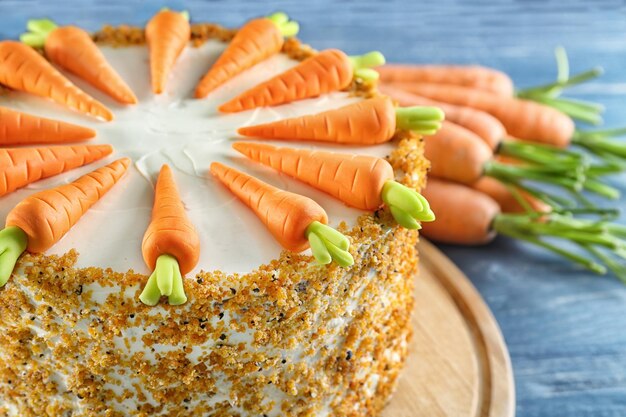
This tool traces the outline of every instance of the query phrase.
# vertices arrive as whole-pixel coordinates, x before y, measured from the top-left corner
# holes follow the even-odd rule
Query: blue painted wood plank
[[[519,86],[535,84],[554,78],[552,50],[557,44],[567,47],[574,71],[599,63],[607,73],[600,81],[571,90],[576,97],[603,102],[607,107],[606,126],[626,125],[626,6],[624,2],[611,0],[587,1],[441,0],[436,2],[355,0],[337,1],[226,1],[176,0],[168,2],[106,0],[75,0],[53,1],[31,0],[0,0],[0,38],[15,38],[23,29],[28,18],[48,16],[62,23],[73,23],[94,30],[104,23],[143,24],[153,12],[164,6],[189,10],[194,20],[219,22],[229,26],[237,26],[250,17],[285,10],[302,24],[301,39],[317,48],[336,47],[355,53],[376,49],[383,51],[390,61],[452,63],[480,63],[506,70]],[[445,251],[468,275],[488,302],[500,324],[510,349],[514,367],[520,417],[569,416],[609,417],[626,416],[626,287],[611,277],[597,277],[525,245],[501,238],[482,248],[442,247]],[[626,193],[626,174],[611,181]],[[614,204],[626,208],[626,198]]]

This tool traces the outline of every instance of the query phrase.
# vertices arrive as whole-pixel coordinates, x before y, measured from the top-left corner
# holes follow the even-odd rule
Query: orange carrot
[[[333,196],[350,206],[364,210],[377,210],[383,203],[381,193],[385,183],[394,179],[394,171],[390,164],[383,159],[371,156],[338,153],[281,147],[280,148],[265,144],[242,142],[234,142],[233,148],[248,157],[304,182]]]
[[[435,100],[457,105],[470,107],[487,112],[500,120],[510,135],[526,140],[539,142],[563,148],[569,146],[575,130],[574,122],[566,115],[553,108],[531,101],[501,96],[465,87],[422,83],[404,83],[397,86],[407,91]]]
[[[434,135],[427,137],[425,147],[425,156],[431,163],[430,175],[466,184],[472,184],[484,175],[486,164],[493,159],[493,154],[491,150],[477,135],[466,129],[450,122],[444,121],[440,130]]]
[[[28,237],[27,251],[34,253],[44,252],[60,240],[79,220],[86,211],[97,202],[106,192],[110,190],[126,171],[130,163],[129,158],[123,158],[83,176],[72,182],[52,189],[39,192],[32,195],[23,200],[10,211],[6,220],[6,227],[19,227]]]
[[[255,126],[243,127],[237,131],[242,135],[269,139],[322,141],[347,144],[363,144],[372,145],[387,142],[393,137],[397,128],[417,131],[423,133],[433,133],[438,129],[444,114],[439,109],[427,107],[419,107],[400,109],[395,108],[390,98],[386,97],[379,97],[365,100],[336,109],[312,115],[303,116]]]
[[[109,121],[113,119],[113,114],[105,106],[86,94],[67,79],[31,47],[16,41],[1,41],[0,46],[0,83],[13,89],[26,92],[50,99],[71,109]]]
[[[430,221],[434,218],[426,200],[415,191],[394,181],[394,172],[392,166],[385,160],[378,157],[288,148],[279,148],[265,144],[242,142],[235,142],[232,147],[251,159],[264,164],[310,185],[333,196],[349,206],[365,210],[376,210],[386,203],[399,224],[415,230],[420,227],[418,221]]]
[[[328,219],[324,209],[312,200],[306,197],[278,189],[255,178],[214,161],[211,165],[211,173],[226,185],[240,200],[248,205],[266,225],[272,234],[285,249],[296,252],[301,252],[310,246],[305,234],[307,228],[312,222],[316,221],[327,225]]]
[[[32,31],[22,35],[21,40],[30,46],[37,47],[43,47],[47,58],[59,66],[76,75],[113,98],[123,104],[137,104],[137,99],[132,91],[124,81],[108,62],[88,33],[82,29],[75,26],[58,27],[54,22],[46,19],[30,20],[27,27]]]
[[[83,141],[95,136],[96,132],[91,129],[59,121],[44,118],[20,112],[4,107],[0,107],[0,146],[12,145],[35,144],[47,144],[71,142]]]
[[[552,207],[539,199],[524,191],[511,186],[507,186],[501,182],[491,177],[483,177],[472,185],[473,188],[487,195],[497,202],[502,212],[507,213],[523,213],[527,211],[525,207],[519,201],[509,187],[513,187],[519,195],[525,202],[532,211],[546,213],[551,211]]]
[[[496,234],[492,227],[492,223],[500,212],[498,204],[488,196],[468,187],[434,178],[430,178],[423,192],[424,197],[429,201],[432,209],[437,216],[437,220],[431,223],[424,223],[421,233],[427,238],[438,242],[468,245],[478,245],[487,243],[493,239]]]
[[[281,190],[255,178],[219,163],[215,162],[211,164],[211,173],[252,210],[267,227],[275,238],[285,249],[295,252],[300,252],[311,247],[316,258],[322,264],[329,263],[333,259],[343,266],[351,265],[353,261],[348,251],[349,241],[338,232],[327,226],[328,218],[324,209],[311,199],[300,195]]]
[[[514,86],[512,81],[508,75],[500,71],[490,68],[474,65],[470,66],[452,65],[415,65],[389,64],[376,69],[380,75],[381,81],[391,83],[425,83],[455,85],[476,89],[507,97],[513,96],[514,92]]]
[[[141,301],[148,305],[156,305],[161,295],[168,295],[170,305],[179,305],[185,303],[187,299],[183,289],[182,275],[188,273],[197,265],[200,254],[200,240],[196,230],[186,214],[175,183],[172,172],[168,165],[163,165],[158,178],[155,189],[155,196],[151,222],[144,236],[142,244],[142,251],[144,259],[149,268],[154,271],[148,280],[145,288],[140,297]]]
[[[146,26],[145,31],[146,39],[150,52],[150,64],[152,84],[152,89],[155,94],[160,94],[164,91],[168,76],[177,59],[189,41],[191,32],[189,23],[186,14],[167,10],[162,10],[151,19]]]
[[[185,274],[191,271],[197,264],[200,252],[200,240],[195,228],[186,215],[184,206],[179,196],[172,172],[168,165],[163,165],[158,178],[155,189],[155,196],[151,222],[143,238],[142,251],[145,262],[151,269],[155,268],[157,258],[162,255],[170,255],[176,258],[180,266],[181,273]]]
[[[349,86],[355,75],[355,59],[370,56],[376,57],[368,60],[385,60],[380,53],[373,52],[362,57],[351,58],[341,51],[336,49],[327,49],[303,61],[294,67],[248,90],[218,108],[223,112],[237,112],[265,106],[273,106],[304,99],[316,97],[322,94],[344,89]]]
[[[113,150],[110,145],[80,145],[76,146],[43,147],[39,148],[18,148],[0,149],[0,196],[2,196],[41,179],[48,178],[81,166],[89,164],[110,154]]]
[[[570,214],[564,215],[557,213],[502,214],[496,201],[481,192],[462,185],[431,178],[423,192],[437,215],[437,222],[423,224],[422,234],[428,238],[439,242],[466,245],[478,245],[487,243],[493,239],[496,233],[527,242],[549,251],[599,274],[605,274],[608,268],[626,283],[626,271],[620,263],[611,257],[615,256],[615,249],[623,247],[626,243],[623,239],[626,234],[624,226],[594,219],[576,218]],[[553,239],[575,243],[591,256],[585,256],[580,252],[572,252],[562,244],[551,243]]]
[[[379,91],[384,94],[388,95],[402,106],[434,106],[438,107],[444,111],[446,119],[471,131],[480,137],[491,149],[495,150],[506,136],[506,130],[500,121],[496,118],[488,113],[468,107],[453,105],[442,102],[429,99],[410,93],[392,84],[379,84]]]
[[[528,180],[550,184],[577,193],[589,185],[584,173],[583,157],[579,153],[537,144],[503,141],[498,149],[504,155],[522,160],[517,166],[500,162],[495,159],[492,151],[478,136],[463,127],[444,121],[442,128],[436,134],[426,138],[425,155],[431,162],[431,176],[469,185],[476,183],[482,176],[490,176],[508,184],[518,185],[529,192],[540,192],[524,182]],[[597,193],[610,198],[609,191],[603,187],[597,191],[591,190]],[[545,198],[553,200],[552,196],[544,193]]]
[[[286,15],[280,13],[264,18],[252,19],[239,29],[230,43],[212,67],[197,85],[195,93],[195,98],[204,98],[216,88],[237,75],[264,60],[280,52],[284,43],[284,36],[293,36],[299,30],[295,22],[289,22]]]

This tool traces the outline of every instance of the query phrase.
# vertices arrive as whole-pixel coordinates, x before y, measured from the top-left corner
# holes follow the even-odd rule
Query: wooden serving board
[[[499,328],[489,309],[469,280],[448,258],[429,242],[422,240],[419,246],[420,260],[420,272],[417,278],[415,291],[416,307],[413,318],[414,333],[406,366],[401,377],[397,391],[383,413],[383,417],[512,417],[515,413],[515,391],[509,355]]]

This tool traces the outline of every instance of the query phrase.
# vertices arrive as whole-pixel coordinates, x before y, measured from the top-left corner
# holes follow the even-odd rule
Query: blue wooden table
[[[219,22],[229,26],[237,26],[250,17],[278,10],[286,11],[302,24],[301,39],[317,48],[338,47],[355,54],[375,49],[383,51],[390,61],[452,63],[480,63],[507,71],[519,86],[551,80],[554,76],[553,48],[560,44],[568,49],[573,70],[580,70],[599,63],[607,72],[600,81],[571,90],[571,94],[581,98],[599,101],[607,105],[606,126],[626,125],[626,9],[623,1],[461,1],[443,0],[428,2],[390,0],[332,1],[204,1],[136,2],[116,0],[80,1],[0,0],[0,38],[14,38],[22,31],[29,17],[49,16],[62,23],[73,23],[93,30],[105,23],[143,24],[154,11],[165,5],[177,9],[189,9],[194,20]],[[466,272],[489,304],[499,322],[509,347],[515,372],[518,400],[517,412],[519,417],[560,416],[626,417],[626,287],[610,276],[599,277],[577,269],[540,251],[506,239],[499,239],[485,247],[472,249],[443,246],[444,251]],[[612,179],[613,183],[626,192],[626,174]],[[624,207],[626,199],[613,204]]]

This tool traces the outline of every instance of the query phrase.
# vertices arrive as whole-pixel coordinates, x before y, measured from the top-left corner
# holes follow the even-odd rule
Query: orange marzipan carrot
[[[0,46],[0,83],[13,89],[26,92],[50,99],[73,110],[109,121],[113,120],[113,115],[110,110],[75,86],[31,47],[16,41],[1,41]]]
[[[221,112],[237,112],[265,106],[273,106],[304,99],[316,97],[322,94],[344,89],[350,84],[353,78],[353,65],[347,55],[338,49],[330,49],[321,52],[303,61],[294,67],[252,88],[219,107]]]
[[[422,191],[423,196],[429,201],[431,208],[438,218],[434,222],[424,223],[420,233],[429,239],[439,242],[468,245],[478,245],[487,243],[493,239],[496,234],[491,227],[493,221],[500,212],[497,202],[488,196],[467,186],[430,177],[426,186]]]
[[[168,10],[162,10],[153,17],[146,26],[145,32],[148,45],[150,52],[150,64],[152,85],[152,89],[155,94],[159,94],[163,92],[166,86],[167,78],[177,59],[188,43],[190,39],[191,32],[190,25],[186,17],[181,13]]]
[[[51,144],[83,141],[91,138],[95,136],[96,132],[91,129],[55,120],[43,118],[36,116],[20,112],[4,107],[0,107],[0,146],[13,145],[36,144]]]
[[[480,137],[491,149],[495,150],[506,137],[506,130],[501,122],[489,113],[469,107],[459,106],[433,100],[416,95],[397,87],[397,85],[380,83],[378,86],[380,92],[389,96],[396,101],[403,107],[418,106],[435,106],[440,108],[444,111],[446,120],[450,121],[471,131]]]
[[[89,164],[112,153],[113,149],[110,145],[78,145],[74,146],[43,147],[27,148],[16,148],[0,149],[0,196],[2,196],[41,179],[51,177],[81,166]]]
[[[490,68],[474,65],[426,65],[404,64],[388,64],[377,68],[381,81],[393,83],[397,82],[410,83],[416,82],[423,83],[444,84],[457,85],[485,91],[504,96],[513,96],[514,92],[514,84],[508,75],[500,71]]]
[[[491,114],[502,122],[508,134],[525,140],[539,142],[562,148],[567,147],[570,143],[575,130],[574,122],[566,115],[555,109],[536,102],[510,97],[505,97],[474,89],[460,86],[420,83],[402,83],[397,86],[414,94],[456,105],[471,107]]]
[[[124,81],[108,62],[88,33],[82,29],[75,26],[66,26],[55,29],[47,36],[44,47],[46,55],[51,61],[81,78],[123,104],[134,104],[138,102],[136,96]]]
[[[235,142],[233,148],[250,158],[306,183],[333,196],[350,206],[364,210],[376,210],[383,204],[382,191],[385,182],[395,179],[393,169],[389,163],[383,159],[371,156],[288,148],[284,147],[280,148],[265,144],[242,142]]]
[[[280,30],[274,22],[267,18],[258,18],[249,21],[239,29],[237,33],[222,54],[196,87],[195,98],[204,98],[215,89],[230,79],[280,51],[284,43],[284,37]]]
[[[249,206],[267,227],[275,238],[285,249],[296,252],[300,252],[310,247],[306,235],[307,226],[316,221],[327,225],[328,219],[325,210],[311,199],[306,197],[279,189],[246,174],[214,161],[211,165],[211,173],[218,179],[245,204]]]
[[[151,222],[145,233],[142,244],[142,251],[144,259],[150,269],[155,269],[157,258],[162,255],[170,255],[176,259],[180,267],[180,271],[183,275],[191,271],[197,265],[200,254],[200,240],[196,230],[186,214],[175,183],[172,172],[168,165],[163,165],[160,172],[155,188],[155,196]]]
[[[440,130],[435,134],[426,138],[425,149],[425,156],[431,163],[430,175],[466,184],[471,184],[475,182],[483,175],[485,164],[493,158],[493,152],[477,135],[466,129],[450,122],[444,121]]]
[[[378,97],[365,100],[339,108],[312,115],[308,115],[255,126],[243,127],[238,130],[239,135],[269,139],[322,141],[349,144],[378,144],[391,140],[396,130],[396,113],[392,100],[388,97]]]
[[[116,184],[126,171],[131,161],[127,158],[123,158],[83,176],[72,182],[52,189],[41,191],[30,196],[18,203],[9,213],[6,220],[6,227],[15,226],[21,229],[28,237],[28,243],[27,250],[32,253],[40,253],[46,251],[61,239],[79,220],[85,212]]]
[[[472,185],[473,188],[487,195],[497,202],[500,208],[503,213],[523,213],[527,211],[520,203],[508,187],[496,179],[489,177],[483,177]],[[520,195],[533,211],[544,213],[549,213],[552,209],[549,205],[528,193],[523,190],[517,189]]]

